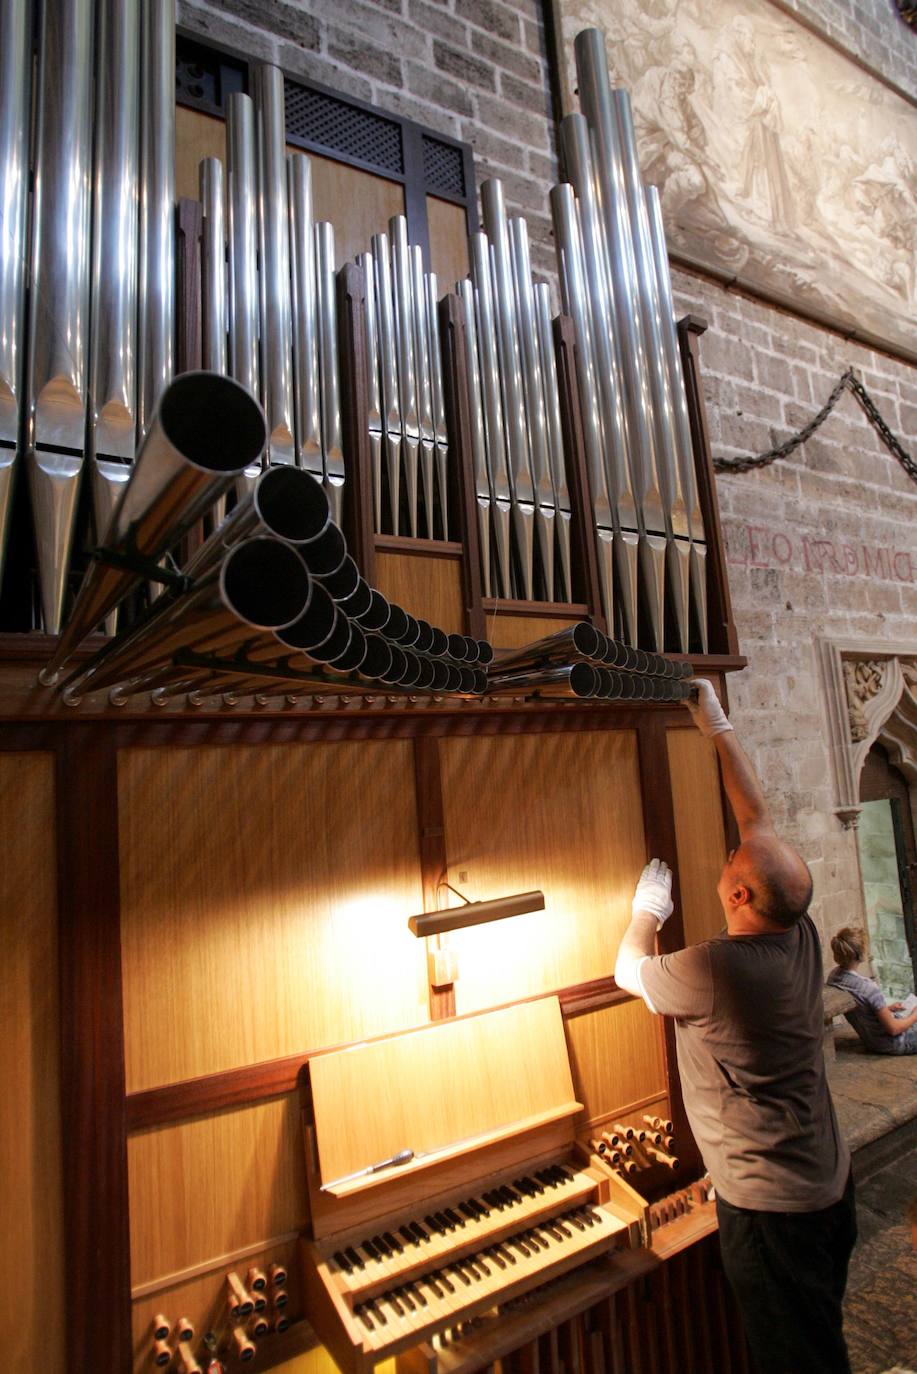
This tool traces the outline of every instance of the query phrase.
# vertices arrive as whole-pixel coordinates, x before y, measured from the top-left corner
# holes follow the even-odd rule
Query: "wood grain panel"
[[[132,1284],[145,1285],[216,1257],[294,1231],[306,1222],[308,1211],[299,1098],[294,1094],[279,1100],[133,1135],[128,1144],[131,1226]]]
[[[312,165],[313,193],[313,214],[315,222],[330,221],[334,226],[336,262],[339,267],[360,253],[370,250],[372,234],[388,231],[388,221],[392,216],[404,213],[403,185],[309,152]]]
[[[376,553],[376,587],[390,600],[398,603],[417,617],[425,619],[448,633],[465,633],[461,589],[461,567],[460,560],[389,553]]]
[[[0,927],[3,950],[3,977],[0,981],[0,1020],[4,1037],[4,1080],[0,1103],[0,1176],[3,1180],[3,1242],[0,1246],[0,1323],[5,1334],[3,1364],[10,1369],[42,1368],[56,1374],[65,1370],[63,1216],[59,1111],[59,1023],[55,843],[54,764],[50,753],[0,754],[0,826],[8,840],[0,867]]]
[[[714,937],[723,928],[724,918],[716,887],[726,854],[726,847],[718,767],[714,747],[695,728],[667,730],[667,747],[672,788],[678,859],[678,871],[686,945]]]
[[[455,283],[467,276],[469,268],[468,257],[468,233],[465,207],[427,195],[426,200],[431,260],[430,270],[437,274],[440,297],[454,290]]]
[[[321,1176],[324,1185],[410,1147],[416,1158],[399,1167],[399,1179],[431,1165],[430,1155],[445,1161],[448,1153],[466,1153],[473,1139],[520,1129],[519,1124],[568,1110],[574,1098],[559,1006],[554,997],[461,1020],[447,1021],[414,1033],[320,1057],[309,1063]],[[369,1187],[372,1181],[363,1179],[353,1189]]]
[[[119,754],[125,1036],[128,1092],[422,1023],[428,1018],[424,947],[407,930],[407,916],[422,909],[412,747],[408,741],[186,749],[124,749]]]
[[[653,1015],[641,999],[634,999],[601,1010],[567,1019],[565,1029],[577,1097],[584,1105],[584,1120],[614,1117],[628,1105],[656,1096],[663,1098],[667,1092],[662,1034],[662,1019]],[[656,1108],[658,1115],[668,1114]]]
[[[199,162],[206,157],[218,157],[225,164],[225,124],[223,120],[182,106],[176,106],[176,118],[175,141],[176,199],[187,197],[195,200],[199,199]]]
[[[629,919],[633,885],[646,859],[634,734],[627,730],[568,735],[446,739],[440,744],[450,882],[473,901],[537,889],[545,892],[546,910],[450,934],[449,944],[458,953],[457,1008],[461,1012],[607,976],[612,972],[618,940]]]
[[[501,614],[498,610],[486,615],[486,636],[494,646],[501,649],[521,647],[576,623],[576,619]]]

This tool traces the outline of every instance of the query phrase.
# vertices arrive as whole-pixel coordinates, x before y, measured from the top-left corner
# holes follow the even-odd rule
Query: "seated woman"
[[[902,1003],[887,1004],[877,983],[852,970],[864,959],[866,946],[865,933],[861,928],[848,927],[840,930],[831,940],[831,948],[838,965],[828,975],[827,984],[847,991],[857,1001],[857,1007],[844,1015],[868,1050],[879,1053],[896,1054],[917,1053],[917,1008],[898,1018],[892,1013],[905,1010]]]

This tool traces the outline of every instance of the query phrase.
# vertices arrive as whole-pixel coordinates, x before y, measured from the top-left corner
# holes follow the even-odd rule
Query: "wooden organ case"
[[[147,695],[116,706],[100,695],[69,706],[35,679],[54,644],[42,635],[5,635],[0,642],[0,824],[16,839],[0,874],[7,951],[3,1025],[13,1027],[2,1131],[13,1185],[6,1203],[16,1246],[2,1256],[3,1329],[12,1336],[13,1362],[92,1374],[207,1368],[210,1334],[224,1367],[357,1374],[393,1357],[399,1371],[502,1369],[507,1374],[702,1374],[746,1370],[744,1344],[717,1259],[714,1220],[681,1102],[671,1029],[616,986],[610,973],[637,874],[651,853],[674,863],[677,905],[663,936],[667,949],[708,937],[720,927],[714,888],[729,832],[714,755],[678,704],[548,702],[522,693],[470,702],[318,692],[155,706]],[[461,299],[448,294],[439,305],[450,451],[448,539],[381,533],[373,528],[362,272],[350,265],[338,272],[346,537],[365,580],[442,629],[514,648],[583,619],[605,629],[591,523],[570,319],[553,323],[573,526],[572,583],[564,602],[485,597],[481,588]],[[689,654],[695,669],[716,679],[739,667],[701,396],[698,351],[701,321],[680,327],[697,480],[708,542],[709,651]],[[473,900],[542,887],[547,910],[497,925],[415,940],[407,916],[442,905],[445,881]],[[200,364],[198,220],[184,204],[182,368]],[[367,1176],[334,1182],[406,1151],[413,1159]]]

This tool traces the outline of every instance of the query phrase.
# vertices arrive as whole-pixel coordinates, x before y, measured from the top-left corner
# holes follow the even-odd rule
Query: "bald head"
[[[740,905],[767,924],[788,928],[795,924],[807,910],[812,896],[812,878],[806,865],[794,848],[772,835],[761,835],[745,840],[726,863],[718,887],[728,917],[731,910]]]

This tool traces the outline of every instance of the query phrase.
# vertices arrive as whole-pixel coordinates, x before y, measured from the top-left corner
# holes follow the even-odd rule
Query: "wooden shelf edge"
[[[554,618],[583,619],[587,618],[589,611],[585,603],[571,603],[543,602],[507,599],[483,598],[482,604],[485,614],[520,616],[528,615]]]

